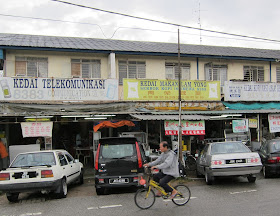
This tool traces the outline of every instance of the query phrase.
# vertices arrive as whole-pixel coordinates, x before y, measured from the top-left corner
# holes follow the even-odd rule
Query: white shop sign
[[[269,125],[270,133],[280,132],[280,114],[269,114],[268,117]]]
[[[9,77],[4,77],[0,79],[0,83],[1,87],[0,92],[0,100],[15,101],[13,100],[40,101],[81,101],[118,100],[118,79],[94,79],[50,78],[21,78],[17,77],[13,78]]]
[[[225,101],[279,101],[280,99],[280,83],[269,83],[247,82],[235,82],[227,81],[225,82],[224,91],[224,95]]]
[[[23,122],[21,123],[22,133],[23,137],[52,137],[53,122]]]

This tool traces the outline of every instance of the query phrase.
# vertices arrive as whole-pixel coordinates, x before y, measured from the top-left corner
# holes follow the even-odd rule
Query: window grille
[[[14,75],[18,76],[37,77],[48,77],[48,58],[30,57],[16,57],[15,62],[15,66],[16,74]]]
[[[137,78],[141,79],[146,78],[146,65],[145,61],[120,61],[118,62],[119,68],[119,84],[121,85],[123,84],[123,80],[124,78],[137,79]]]
[[[72,77],[77,78],[101,78],[101,61],[99,60],[81,59],[71,59],[71,73]]]
[[[221,87],[224,86],[224,82],[227,81],[227,65],[210,64],[206,64],[205,67],[205,74],[206,80],[211,81],[220,81],[220,85]]]
[[[179,75],[179,72],[178,63],[172,63],[166,62],[165,65],[165,69],[166,79],[178,79]],[[180,63],[181,67],[181,79],[186,80],[190,80],[190,64],[186,63]]]
[[[244,66],[244,80],[247,81],[264,81],[264,67],[262,66]]]
[[[280,67],[276,67],[276,82],[280,82]]]

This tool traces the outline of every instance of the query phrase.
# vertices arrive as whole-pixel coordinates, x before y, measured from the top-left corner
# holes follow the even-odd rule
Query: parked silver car
[[[259,173],[262,168],[262,164],[259,156],[257,152],[252,152],[249,148],[240,141],[229,141],[225,142],[208,143],[202,151],[197,159],[197,176],[200,177],[205,176],[206,183],[211,185],[217,176],[243,176],[247,177],[249,182],[255,182],[256,178],[255,174]]]

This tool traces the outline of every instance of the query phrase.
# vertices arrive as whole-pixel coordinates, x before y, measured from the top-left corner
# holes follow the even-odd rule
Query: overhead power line
[[[279,40],[277,40],[266,38],[257,37],[231,33],[224,32],[207,29],[194,27],[168,22],[157,20],[141,17],[131,15],[117,12],[101,9],[97,8],[69,2],[60,0],[50,0],[52,1],[70,5],[78,7],[90,9],[107,13],[123,16],[147,21],[154,22],[162,24],[170,25],[178,27],[186,28],[203,31],[213,33],[228,35],[237,37],[241,37],[253,39],[260,40],[275,42],[280,42]]]
[[[17,18],[30,19],[48,21],[58,22],[69,23],[87,25],[93,25],[98,26],[101,31],[103,35],[106,39],[112,39],[118,30],[123,29],[130,29],[139,30],[150,31],[166,33],[171,33],[176,34],[179,32],[156,29],[142,28],[136,27],[120,26],[116,28],[111,37],[107,37],[104,32],[104,31],[100,25],[99,24],[84,22],[80,22],[65,20],[52,19],[48,18],[33,17],[27,16],[23,16],[7,14],[1,14],[0,12],[0,16],[4,16],[8,17]],[[225,37],[217,36],[204,35],[200,35],[200,36],[214,38],[219,38],[231,40],[253,41],[255,42],[266,43],[280,43],[280,41],[264,41],[266,42],[261,41],[257,41],[254,39],[242,39]],[[183,32],[180,33],[183,34],[199,36],[199,34],[195,34]]]

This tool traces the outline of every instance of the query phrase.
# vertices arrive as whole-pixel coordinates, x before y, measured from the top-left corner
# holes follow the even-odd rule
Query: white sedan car
[[[76,182],[83,184],[83,164],[76,160],[65,150],[47,150],[43,151],[30,152],[18,154],[11,164],[8,169],[0,171],[0,191],[5,192],[8,200],[11,202],[16,202],[20,192],[25,192],[40,191],[43,193],[54,192],[61,198],[65,198],[67,195],[67,185]]]
[[[256,178],[255,174],[259,173],[262,168],[262,164],[258,153],[252,151],[245,145],[240,141],[229,141],[225,142],[208,143],[202,151],[197,159],[197,177],[204,176],[207,184],[212,184],[216,177],[221,176],[243,176],[247,177],[249,182],[255,182]]]

